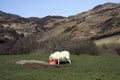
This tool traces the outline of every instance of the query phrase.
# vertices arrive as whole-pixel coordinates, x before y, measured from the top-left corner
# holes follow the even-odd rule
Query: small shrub
[[[51,52],[57,51],[60,50],[64,50],[64,48],[66,44],[69,40],[71,37],[69,36],[65,36],[63,37],[59,36],[57,37],[51,37],[47,40],[45,41],[45,45],[50,51]]]

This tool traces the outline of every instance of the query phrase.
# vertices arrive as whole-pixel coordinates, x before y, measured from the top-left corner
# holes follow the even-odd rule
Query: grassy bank
[[[59,67],[52,67],[40,66],[36,68],[26,66],[22,66],[14,63],[17,62],[15,61],[26,59],[34,59],[38,60],[47,61],[48,59],[48,55],[12,55],[10,56],[0,56],[0,80],[120,80],[120,57],[118,56],[89,56],[83,55],[81,56],[71,55],[72,64],[64,64]]]

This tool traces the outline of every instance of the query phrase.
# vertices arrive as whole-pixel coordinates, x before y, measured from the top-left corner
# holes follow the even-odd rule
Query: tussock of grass
[[[117,56],[94,56],[80,55],[82,56],[71,55],[72,64],[63,64],[59,67],[44,67],[39,66],[38,68],[34,68],[23,66],[21,66],[14,63],[18,60],[27,59],[34,59],[39,60],[46,61],[48,60],[48,56],[47,54],[45,55],[24,55],[4,56],[0,56],[0,80],[120,80],[120,58]]]

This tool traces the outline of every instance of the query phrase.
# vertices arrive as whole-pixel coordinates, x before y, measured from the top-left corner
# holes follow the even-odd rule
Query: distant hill
[[[80,13],[79,14],[67,17],[57,16],[47,16],[43,18],[32,17],[28,18],[24,18],[14,14],[7,13],[0,11],[0,50],[0,54],[21,54],[21,50],[20,49],[21,47],[28,53],[30,52],[26,50],[30,49],[32,48],[28,46],[33,46],[33,42],[35,44],[34,46],[39,43],[40,44],[44,41],[48,40],[53,37],[68,37],[70,38],[66,40],[77,40],[77,41],[85,39],[89,39],[94,41],[97,42],[102,39],[111,37],[116,36],[120,36],[120,3],[107,3],[99,5],[88,11]],[[25,41],[29,42],[25,45],[24,49],[23,46],[24,42],[26,43]],[[12,42],[10,43],[9,41],[14,41],[14,43]],[[17,46],[16,50],[13,49]],[[38,47],[42,47],[38,45],[37,50],[38,48]],[[6,40],[9,42],[8,44],[6,41]],[[1,46],[5,46],[4,48]],[[118,37],[117,38],[118,41]],[[20,45],[21,44],[22,44],[21,46]],[[35,46],[34,48],[36,48]],[[18,46],[19,45],[19,48]]]
[[[120,31],[120,4],[111,3],[108,3],[104,4],[97,6],[91,10],[85,12],[72,16],[66,18],[62,20],[57,23],[57,27],[52,30],[51,31],[58,34],[55,35],[61,34],[64,35],[69,34],[74,35],[73,39],[78,39],[89,38],[96,37],[96,38],[103,35],[107,35],[115,33]],[[62,34],[63,33],[65,34]]]

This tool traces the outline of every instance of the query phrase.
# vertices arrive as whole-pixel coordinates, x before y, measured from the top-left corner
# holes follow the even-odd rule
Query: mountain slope
[[[58,23],[57,27],[52,30],[51,31],[50,33],[54,35],[55,32],[57,36],[58,35],[63,35],[70,34],[74,36],[73,38],[76,39],[81,39],[85,38],[98,37],[98,36],[110,34],[120,30],[120,4],[111,3],[107,3],[102,5],[101,4],[98,8],[98,6],[89,11],[81,13],[82,14],[78,14],[74,16],[69,17],[64,19],[60,22]],[[63,32],[65,34],[62,34]]]
[[[20,16],[8,13],[7,13],[0,11],[0,54],[21,54],[23,50],[24,51],[29,52],[30,47],[28,46],[32,45],[32,42],[37,42],[37,39],[41,38],[45,32],[49,30],[50,29],[54,28],[53,24],[58,20],[63,18],[65,17],[57,16],[48,16],[41,19],[42,18],[34,18],[36,17],[26,18],[20,17]],[[51,21],[52,23],[52,24],[50,23]]]
[[[3,54],[19,54],[24,53],[20,51],[25,51],[28,53],[30,53],[29,49],[30,50],[34,49],[36,50],[43,46],[38,44],[43,44],[43,42],[52,38],[56,38],[61,37],[66,39],[63,40],[73,40],[78,41],[86,39],[90,39],[96,42],[99,42],[99,40],[106,38],[117,36],[120,36],[120,3],[106,3],[97,6],[90,10],[76,15],[67,17],[57,16],[47,16],[43,18],[32,17],[28,18],[24,18],[13,14],[7,13],[0,11],[0,29],[1,33],[0,38],[0,49],[1,49],[0,53]],[[5,49],[9,51],[4,53]],[[7,40],[9,43],[4,42]],[[15,49],[14,51],[15,47],[17,47],[16,50]],[[5,46],[3,49],[2,46]]]

